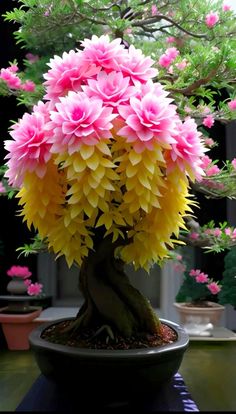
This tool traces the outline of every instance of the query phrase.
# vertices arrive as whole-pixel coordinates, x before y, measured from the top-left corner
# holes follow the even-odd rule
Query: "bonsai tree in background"
[[[32,53],[25,62],[25,70],[20,72],[16,61],[1,70],[1,92],[6,95],[15,94],[20,103],[29,108],[22,118],[10,128],[11,139],[5,141],[7,169],[4,175],[11,190],[15,189],[23,218],[29,228],[33,227],[45,245],[59,257],[64,255],[69,266],[76,262],[80,267],[80,287],[85,299],[72,328],[80,329],[92,325],[108,325],[126,337],[142,332],[149,334],[161,334],[161,325],[149,302],[130,283],[123,269],[124,263],[131,263],[148,271],[153,264],[165,262],[178,243],[186,243],[218,252],[235,244],[235,229],[222,223],[217,234],[212,223],[200,226],[195,218],[198,204],[194,196],[197,190],[209,197],[235,197],[235,160],[223,162],[221,167],[206,152],[217,145],[210,137],[210,129],[215,121],[226,123],[236,119],[235,78],[235,16],[229,5],[220,1],[160,1],[156,7],[155,2],[41,1],[23,0],[20,7],[6,13],[5,19],[20,23],[20,29],[15,32],[16,40]],[[222,99],[222,90],[227,91],[227,99]]]

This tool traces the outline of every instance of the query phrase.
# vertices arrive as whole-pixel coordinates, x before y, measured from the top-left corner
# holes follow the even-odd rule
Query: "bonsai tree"
[[[11,139],[5,141],[7,170],[4,176],[11,188],[15,189],[23,218],[29,228],[34,228],[45,245],[59,257],[64,255],[69,266],[76,262],[80,268],[80,287],[85,300],[72,327],[73,331],[89,326],[108,325],[126,337],[142,332],[149,334],[161,334],[161,324],[147,299],[131,285],[123,269],[124,263],[131,263],[148,271],[154,263],[163,264],[177,244],[185,242],[215,251],[231,247],[234,243],[234,228],[223,238],[202,230],[196,219],[195,208],[198,204],[194,195],[197,191],[214,198],[235,197],[235,160],[225,161],[221,167],[205,153],[217,145],[208,134],[215,121],[226,123],[235,119],[235,18],[230,6],[222,2],[162,1],[158,7],[152,2],[97,2],[69,1],[57,2],[21,0],[21,6],[5,14],[5,19],[20,23],[20,29],[15,32],[16,41],[22,43],[36,58],[25,61],[25,71],[18,71],[17,62],[10,63],[0,74],[2,95],[15,94],[20,102],[28,107],[27,113],[10,128]],[[223,99],[222,90],[227,90],[227,97]]]

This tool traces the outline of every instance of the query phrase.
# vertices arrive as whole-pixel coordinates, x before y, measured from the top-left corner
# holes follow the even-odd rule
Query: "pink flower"
[[[166,42],[169,43],[174,43],[176,40],[176,38],[172,36],[170,36],[166,38]]]
[[[173,265],[175,271],[181,273],[185,271],[186,270],[186,266],[184,264],[180,263],[175,263],[174,266]]]
[[[198,276],[201,272],[200,269],[191,269],[189,273],[189,275],[194,277]]]
[[[225,11],[230,11],[231,10],[231,6],[226,3],[223,3],[222,7],[222,11],[227,12]]]
[[[214,141],[212,138],[205,138],[205,145],[209,146],[209,147],[213,146],[215,142]]]
[[[0,180],[0,193],[5,193],[6,191],[6,190],[2,182]]]
[[[212,282],[208,284],[207,287],[213,295],[215,295],[219,293],[221,289],[221,288],[216,282]]]
[[[214,119],[212,115],[208,115],[207,117],[203,119],[203,125],[209,128],[211,128],[214,124]]]
[[[189,238],[193,240],[197,240],[199,238],[199,234],[195,232],[193,232],[189,234]]]
[[[206,25],[210,28],[214,26],[219,20],[219,16],[217,12],[210,12],[210,13],[206,15],[205,21]]]
[[[25,113],[20,121],[12,126],[12,130],[10,133],[13,139],[5,141],[5,147],[9,153],[5,157],[10,160],[7,162],[8,168],[6,175],[9,179],[10,184],[17,187],[22,185],[22,184],[26,171],[35,172],[39,177],[43,177],[46,171],[47,163],[51,157],[50,149],[52,145],[47,142],[51,132],[46,129],[46,124],[47,120],[45,114],[45,108],[48,105],[41,102],[33,108],[32,114]]]
[[[48,126],[55,131],[50,141],[53,145],[51,151],[54,152],[62,152],[66,150],[71,154],[79,150],[82,143],[89,145],[95,145],[100,139],[112,137],[111,130],[113,126],[111,122],[117,115],[112,113],[112,107],[104,107],[101,99],[94,98],[90,99],[84,92],[80,92],[76,93],[70,90],[67,97],[60,98],[60,102],[56,104],[56,111],[51,111],[51,117],[52,121]]]
[[[25,56],[28,61],[32,64],[39,60],[39,56],[37,55],[35,55],[31,53],[27,53]]]
[[[133,84],[146,83],[150,79],[158,75],[158,70],[151,67],[154,62],[150,57],[145,57],[140,49],[136,49],[133,45],[130,45],[129,49],[125,51],[121,61],[119,63],[119,71],[121,70],[124,76],[129,76],[133,83]]]
[[[180,70],[184,70],[188,64],[187,59],[184,59],[180,62],[175,64],[176,67]]]
[[[205,169],[211,164],[212,160],[209,156],[205,155],[202,157],[201,158],[201,166],[204,170]]]
[[[76,52],[73,50],[63,53],[62,57],[56,56],[50,60],[49,66],[52,68],[43,76],[47,80],[43,83],[46,87],[46,92],[45,99],[53,100],[57,101],[59,97],[67,95],[68,91],[81,91],[81,85],[85,79],[89,78],[97,74],[101,70],[93,64],[88,62],[85,62],[81,55],[81,52]]]
[[[166,55],[170,57],[172,60],[173,61],[179,54],[179,52],[176,47],[171,47],[173,48],[168,48],[165,53],[166,53]]]
[[[232,163],[233,168],[236,170],[236,158],[234,158],[231,163]]]
[[[129,77],[123,77],[122,73],[118,73],[113,71],[108,74],[104,72],[99,73],[96,79],[88,80],[88,85],[82,86],[83,91],[85,92],[88,97],[92,97],[101,99],[104,105],[116,106],[129,100],[130,97],[136,93],[136,88],[133,86],[129,86]]]
[[[158,12],[157,6],[156,5],[152,5],[151,8],[151,12],[152,16],[156,15]]]
[[[21,89],[26,91],[29,92],[33,92],[35,89],[35,83],[33,81],[29,80],[26,81],[26,82],[21,85]]]
[[[233,100],[232,99],[229,103],[228,101],[228,106],[231,111],[236,110],[236,99]]]
[[[162,67],[166,67],[170,66],[170,65],[176,58],[179,54],[179,51],[174,47],[170,48],[168,48],[165,52],[165,53],[161,55],[158,62]]]
[[[196,282],[200,283],[204,283],[208,282],[209,279],[207,274],[205,274],[202,272],[200,273],[196,276]]]
[[[115,70],[120,71],[119,65],[123,60],[125,53],[124,45],[121,44],[121,39],[117,38],[111,42],[108,35],[103,35],[100,37],[93,35],[91,39],[86,39],[81,42],[81,44],[84,48],[83,52],[83,60],[91,65],[94,64],[99,67],[110,71]]]
[[[160,66],[165,67],[171,66],[170,65],[172,61],[171,57],[165,54],[164,54],[162,55],[161,55],[158,62]]]
[[[226,235],[231,236],[232,231],[231,228],[225,228],[225,230],[224,230]]]
[[[11,277],[18,277],[24,279],[25,279],[31,276],[33,274],[28,270],[30,269],[26,266],[13,265],[7,272],[7,275]]]
[[[235,239],[236,237],[236,229],[234,229],[231,237],[233,238],[231,239]]]
[[[20,89],[21,85],[21,81],[19,77],[13,72],[8,68],[6,69],[1,69],[0,74],[0,78],[6,82],[8,87],[11,89]]]
[[[204,229],[204,234],[209,235],[210,235],[214,232],[213,231],[212,229],[206,229],[205,231]]]
[[[214,229],[212,234],[217,237],[221,236],[222,232],[219,228],[216,228]]]
[[[206,150],[201,139],[201,134],[197,129],[197,125],[193,119],[189,118],[182,122],[181,121],[177,122],[177,131],[174,137],[176,139],[176,143],[173,143],[172,148],[169,153],[169,170],[173,168],[175,162],[182,171],[186,171],[189,175],[193,174],[195,178],[200,178],[204,173],[201,164],[201,157],[203,157]]]
[[[119,113],[125,124],[116,134],[126,137],[127,142],[134,142],[135,150],[139,152],[146,148],[144,147],[152,148],[152,141],[156,141],[160,143],[176,143],[175,139],[172,137],[175,126],[175,113],[176,107],[170,104],[171,100],[165,96],[160,85],[152,86],[151,80],[147,87],[150,91],[143,89],[143,95],[138,98],[134,97],[130,97],[130,106],[120,105],[118,108]]]
[[[27,293],[31,296],[35,296],[39,295],[42,291],[43,285],[39,283],[35,282],[37,283],[32,283],[28,286]]]
[[[9,70],[14,73],[18,71],[19,69],[17,65],[13,64],[7,68],[9,69]]]
[[[219,173],[220,171],[219,167],[216,165],[214,165],[206,170],[206,175],[209,176],[214,175]]]
[[[24,283],[27,287],[32,283],[31,279],[26,279],[25,278]]]

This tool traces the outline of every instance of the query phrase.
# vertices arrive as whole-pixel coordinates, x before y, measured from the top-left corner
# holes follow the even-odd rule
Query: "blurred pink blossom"
[[[210,147],[211,146],[213,146],[215,142],[214,141],[212,138],[205,138],[205,144]]]
[[[219,20],[219,16],[217,12],[210,12],[210,13],[206,15],[205,21],[206,25],[210,28],[214,26]]]
[[[207,117],[203,119],[203,125],[209,128],[211,128],[214,124],[214,119],[212,115],[208,115]]]
[[[211,164],[212,160],[209,156],[205,155],[201,158],[201,166],[204,170],[205,169]]]
[[[29,92],[33,92],[35,89],[35,83],[33,81],[29,80],[26,81],[26,82],[21,85],[21,89],[26,91]]]
[[[230,236],[232,232],[231,229],[232,228],[225,228],[225,230],[224,230],[226,235]]]
[[[176,67],[180,70],[184,70],[188,64],[187,59],[183,59],[182,61],[175,64]]]
[[[222,232],[219,228],[215,228],[213,231],[213,235],[217,237],[221,236]]]
[[[11,277],[18,277],[24,279],[25,279],[31,276],[33,274],[28,270],[30,269],[26,266],[13,265],[7,272],[7,275]]]
[[[208,275],[202,272],[196,276],[196,281],[199,283],[206,283],[209,279],[208,280]]]
[[[216,294],[218,294],[220,292],[221,288],[216,282],[212,282],[208,284],[207,287],[210,291],[211,293],[215,295]]]
[[[199,234],[195,232],[192,232],[189,236],[189,238],[193,240],[197,240],[199,238]]]
[[[230,11],[231,10],[231,6],[229,4],[225,3],[223,3],[222,7],[222,11],[226,12],[224,11]]]
[[[220,171],[219,167],[217,165],[213,165],[213,166],[206,170],[206,175],[209,176],[214,175],[219,173]]]
[[[151,6],[151,12],[152,16],[156,15],[158,12],[157,6],[154,4]]]
[[[2,182],[0,180],[0,193],[5,193],[6,190]]]
[[[32,64],[39,60],[39,56],[37,55],[35,55],[31,53],[27,53],[25,56],[26,58],[29,62],[30,63]]]
[[[17,65],[13,64],[7,68],[9,69],[9,70],[14,73],[18,71],[19,69]]]
[[[35,282],[37,283],[32,283],[28,286],[27,293],[31,296],[35,296],[39,295],[42,291],[42,289],[43,285],[41,283]]]
[[[176,40],[176,38],[172,36],[170,36],[166,38],[166,42],[169,43],[174,43]]]
[[[236,168],[236,159],[235,157],[232,161],[232,165],[235,170]]]
[[[0,78],[6,82],[7,86],[11,89],[20,89],[21,85],[21,81],[19,77],[13,72],[8,68],[6,69],[2,68],[0,72]]]
[[[233,111],[234,110],[236,110],[236,99],[233,100],[232,99],[229,103],[228,101],[228,105],[229,109]]]

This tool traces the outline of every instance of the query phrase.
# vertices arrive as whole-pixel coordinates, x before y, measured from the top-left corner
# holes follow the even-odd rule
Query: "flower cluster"
[[[182,284],[176,296],[176,302],[186,302],[190,303],[197,302],[205,302],[209,298],[213,297],[217,297],[218,294],[221,290],[221,286],[218,281],[216,282],[205,273],[198,269],[192,269],[189,271],[185,271]]]
[[[13,64],[12,65],[6,68],[2,68],[0,71],[0,79],[5,82],[8,88],[14,90],[21,90],[29,92],[33,92],[35,89],[35,85],[33,81],[29,80],[27,80],[23,82],[17,74],[17,73],[19,69],[17,65]]]
[[[14,265],[8,270],[7,271],[7,275],[11,277],[15,277],[23,279],[25,279],[29,278],[32,274],[27,266],[24,266]]]
[[[227,222],[219,223],[217,227],[213,219],[210,222],[202,226],[198,225],[186,235],[188,239],[190,245],[194,246],[205,247],[208,251],[212,251],[219,252],[228,248],[230,248],[236,244],[236,228],[232,226],[229,226]]]
[[[14,265],[8,270],[7,271],[7,275],[11,277],[16,278],[23,279],[24,283],[27,287],[27,293],[31,296],[37,296],[41,294],[42,292],[43,285],[42,284],[37,282],[33,283],[32,283],[31,279],[29,279],[32,274],[32,273],[27,266]]]
[[[46,91],[43,100],[34,106],[32,113],[25,113],[18,123],[14,124],[10,134],[13,139],[5,142],[8,170],[6,175],[11,185],[20,188],[17,196],[29,228],[33,225],[42,239],[47,238],[49,247],[59,256],[64,255],[70,267],[74,261],[79,265],[93,247],[95,228],[102,227],[104,237],[111,235],[113,242],[120,238],[125,244],[118,250],[123,261],[149,269],[151,265],[167,257],[169,252],[184,225],[184,217],[194,203],[189,194],[189,179],[193,182],[204,174],[201,164],[201,159],[206,151],[202,137],[194,120],[189,117],[183,121],[179,117],[176,107],[161,84],[153,81],[157,73],[152,60],[132,45],[126,50],[120,39],[110,40],[107,35],[95,36],[82,42],[82,50],[64,52],[62,57],[56,56],[50,60],[48,73],[44,74]],[[174,59],[179,52],[170,47],[168,56]]]

